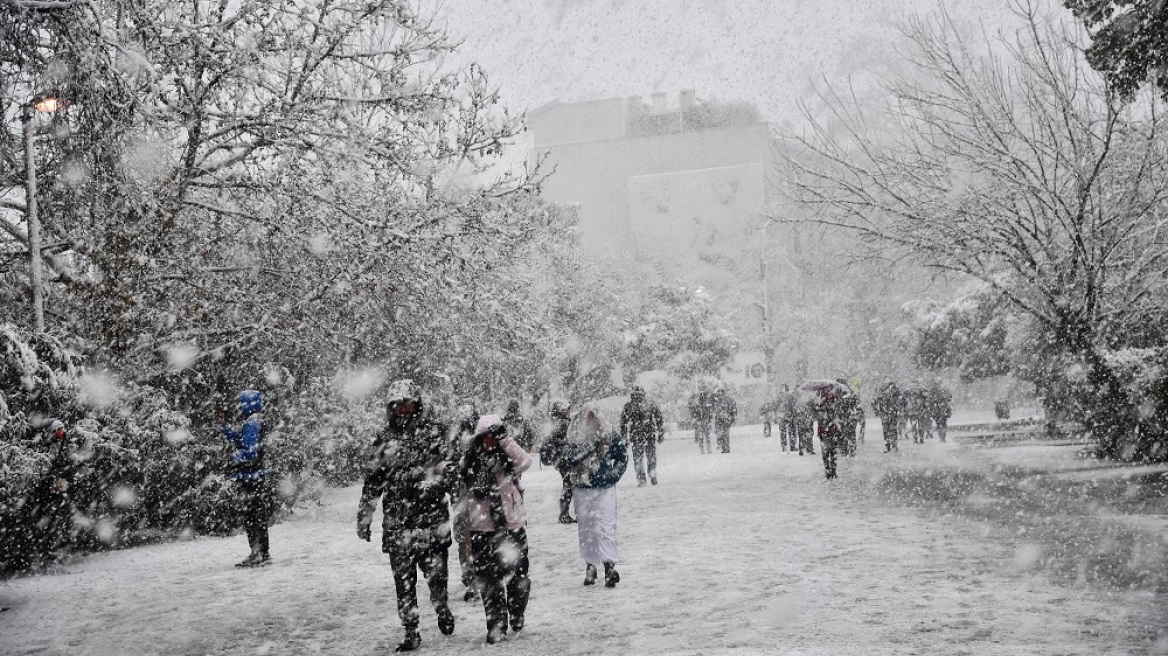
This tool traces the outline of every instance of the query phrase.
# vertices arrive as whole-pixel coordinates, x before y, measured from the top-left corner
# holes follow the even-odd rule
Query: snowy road
[[[559,477],[549,468],[526,474],[533,587],[526,631],[500,645],[487,647],[481,607],[460,601],[456,557],[451,557],[453,607],[458,623],[454,636],[441,636],[423,596],[422,654],[492,653],[553,655],[716,654],[855,654],[1086,655],[1146,653],[1149,644],[1136,638],[1151,598],[1141,593],[1059,585],[1025,567],[1024,557],[994,539],[990,526],[956,516],[938,518],[857,496],[847,479],[877,474],[885,463],[872,433],[855,462],[843,462],[838,483],[826,483],[819,459],[780,452],[777,439],[763,439],[758,426],[735,429],[731,454],[699,455],[693,442],[675,433],[661,446],[660,486],[638,489],[631,469],[619,486],[621,582],[616,589],[582,586],[583,566],[576,551],[575,528],[555,524]],[[388,562],[375,546],[354,537],[357,487],[331,492],[323,504],[272,529],[273,566],[249,572],[231,568],[247,548],[243,537],[206,538],[92,556],[73,563],[64,574],[0,582],[0,654],[316,654],[360,655],[389,653],[400,637]],[[913,450],[945,449],[945,445],[929,444],[893,457],[913,458]]]

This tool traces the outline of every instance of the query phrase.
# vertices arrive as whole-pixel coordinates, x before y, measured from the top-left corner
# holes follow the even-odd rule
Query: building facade
[[[577,205],[581,243],[589,254],[635,262],[655,281],[668,284],[681,283],[707,291],[743,343],[743,349],[726,375],[738,386],[766,386],[764,358],[766,228],[760,215],[768,200],[767,174],[773,160],[770,129],[750,106],[700,101],[692,91],[683,91],[672,99],[660,92],[647,100],[638,96],[571,103],[552,102],[529,112],[528,121],[535,142],[532,157],[554,172],[542,187],[547,200]]]

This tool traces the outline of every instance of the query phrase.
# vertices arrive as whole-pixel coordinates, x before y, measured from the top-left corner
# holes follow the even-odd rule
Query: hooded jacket
[[[264,459],[264,431],[261,412],[262,402],[250,396],[245,398],[246,391],[241,397],[240,409],[245,421],[238,432],[232,426],[225,424],[220,428],[224,437],[233,448],[228,467],[228,476],[237,481],[246,481],[262,479],[266,474]]]
[[[563,459],[570,472],[570,479],[574,487],[593,488],[606,488],[615,486],[626,471],[628,458],[626,446],[618,431],[610,429],[594,410],[586,407],[573,420],[569,427],[567,444],[564,449]],[[585,422],[588,417],[595,418],[595,423],[590,426]]]
[[[467,500],[470,529],[474,532],[493,532],[505,528],[513,531],[525,527],[526,515],[520,476],[531,467],[533,459],[509,434],[503,435],[494,451],[486,452],[481,447],[481,436],[492,420],[498,423],[498,417],[487,415],[481,420],[484,430],[476,430],[475,441],[463,458],[460,474],[468,490]],[[491,508],[497,502],[498,508]]]
[[[383,515],[382,549],[387,553],[400,549],[449,547],[452,542],[449,501],[450,487],[451,448],[447,426],[422,416],[401,426],[386,425],[374,440],[373,453],[363,485],[358,516],[358,523],[368,526],[381,496]]]
[[[620,433],[632,443],[654,442],[664,434],[664,424],[662,415],[657,405],[641,395],[631,397],[629,402],[623,407],[620,420]]]

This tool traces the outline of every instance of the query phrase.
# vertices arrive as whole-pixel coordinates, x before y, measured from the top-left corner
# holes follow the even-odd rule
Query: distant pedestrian
[[[769,438],[772,434],[772,425],[777,422],[779,400],[775,399],[765,401],[760,407],[759,415],[763,422],[763,434],[764,438]]]
[[[688,407],[694,424],[695,436],[695,441],[699,446],[701,454],[712,453],[711,442],[711,436],[713,429],[714,398],[713,393],[709,388],[707,383],[704,381],[699,384],[699,389],[689,398]]]
[[[889,380],[882,385],[873,402],[873,410],[881,422],[885,446],[884,452],[898,451],[898,438],[899,426],[903,415],[904,401],[903,396],[898,386],[893,381]]]
[[[34,569],[45,570],[57,564],[73,541],[74,486],[76,471],[73,453],[70,448],[64,423],[58,419],[52,419],[45,429],[52,454],[47,470],[40,478],[33,490],[32,501],[28,508],[32,515],[31,522],[36,528],[36,559],[33,563]]]
[[[594,408],[586,405],[574,418],[569,429],[567,460],[571,467],[571,476],[574,487],[573,498],[578,524],[578,536],[580,553],[586,564],[584,586],[596,584],[598,565],[603,565],[605,573],[605,587],[613,587],[621,580],[615,566],[620,562],[617,550],[617,497],[615,487],[627,468],[628,455],[620,434],[608,427]]]
[[[859,397],[853,393],[842,396],[840,401],[839,420],[841,428],[841,433],[839,445],[839,452],[848,457],[854,457],[857,449],[857,431],[862,419],[862,414]],[[841,378],[836,381],[845,387],[849,387],[846,379]]]
[[[928,406],[931,417],[936,426],[939,440],[944,443],[947,437],[947,423],[952,414],[952,393],[940,385],[939,381],[934,381],[928,390]]]
[[[779,397],[780,407],[780,436],[781,450],[793,452],[798,450],[798,434],[796,428],[797,416],[798,394],[790,389],[788,385],[784,384]]]
[[[817,391],[816,396],[811,402],[810,408],[815,419],[826,476],[828,480],[837,478],[837,456],[843,441],[843,401],[852,394],[833,388],[824,388]]]
[[[271,560],[270,556],[268,524],[273,506],[273,495],[268,483],[265,465],[265,443],[266,431],[262,417],[263,401],[262,392],[255,390],[245,390],[238,395],[239,411],[243,419],[242,427],[238,430],[223,422],[221,432],[233,450],[228,467],[228,476],[234,481],[250,549],[250,555],[235,567],[254,567],[268,565]]]
[[[512,399],[509,403],[502,421],[506,425],[508,432],[522,449],[530,453],[535,444],[535,433],[528,420],[521,413],[520,402],[516,399]]]
[[[646,398],[644,389],[638,386],[632,389],[629,402],[623,407],[620,419],[620,433],[632,448],[634,467],[639,487],[646,486],[646,463],[649,479],[654,486],[658,484],[657,473],[657,458],[656,447],[664,438],[664,424],[662,415],[658,406]]]
[[[572,503],[573,487],[570,477],[570,466],[565,458],[565,453],[569,424],[571,420],[570,407],[567,402],[557,401],[552,404],[550,412],[553,423],[549,434],[540,447],[540,465],[553,466],[561,476],[562,486],[559,502],[559,514],[558,521],[562,524],[571,524],[577,521],[570,516],[570,508]]]
[[[523,629],[530,590],[528,540],[526,530],[526,516],[520,477],[532,464],[532,457],[516,443],[500,417],[488,414],[480,417],[474,432],[473,440],[461,462],[460,477],[469,493],[469,519],[472,538],[475,578],[482,597],[488,631],[486,641],[492,644],[498,642],[511,629],[515,634]]]
[[[363,485],[357,520],[357,537],[367,541],[371,540],[371,521],[380,496],[382,505],[382,549],[389,557],[394,579],[398,614],[404,629],[404,639],[395,649],[402,652],[416,650],[421,644],[416,588],[418,569],[426,578],[439,629],[446,636],[454,632],[454,617],[448,606],[448,552],[452,543],[449,506],[450,476],[453,466],[447,427],[427,415],[420,388],[412,380],[395,381],[388,391],[387,424],[375,439],[369,469]]]
[[[800,456],[807,454],[814,455],[815,419],[814,415],[807,401],[798,400],[798,392],[795,392],[797,401],[794,405],[794,423],[798,452]]]
[[[713,422],[718,444],[722,453],[730,453],[729,435],[730,429],[735,422],[737,410],[736,403],[724,387],[719,387],[713,398]]]
[[[914,444],[923,444],[927,438],[932,436],[931,426],[932,422],[929,404],[929,391],[918,384],[907,389],[902,392],[905,403],[905,410],[908,421],[908,428],[912,436]]]

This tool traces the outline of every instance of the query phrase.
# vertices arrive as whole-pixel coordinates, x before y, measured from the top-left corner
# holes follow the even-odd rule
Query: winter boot
[[[455,623],[455,619],[447,604],[443,604],[437,607],[437,621],[439,629],[443,635],[451,635],[454,631]]]
[[[572,524],[576,523],[576,520],[566,513],[560,515],[558,520],[560,524]]]
[[[656,477],[652,477],[650,481],[653,486],[654,486],[658,485],[658,481]]]
[[[403,641],[396,646],[395,652],[406,652],[413,651],[419,648],[421,644],[421,638],[416,628],[407,628],[405,634]]]
[[[647,483],[645,479],[639,479],[638,482],[638,487],[644,487],[648,484]]]
[[[494,624],[489,628],[486,640],[487,644],[495,644],[502,640],[506,633],[505,624]]]
[[[619,574],[615,568],[615,563],[606,562],[604,563],[605,573],[605,587],[612,588],[621,580]]]
[[[510,621],[511,631],[514,633],[519,633],[523,628],[526,620],[522,614],[512,614]]]
[[[265,565],[269,562],[264,560],[261,554],[253,552],[245,559],[234,566],[238,568],[250,568]]]
[[[595,566],[589,563],[586,567],[586,573],[584,581],[584,586],[590,586],[595,584],[597,577],[597,570]]]

